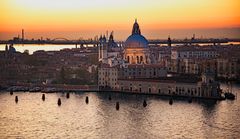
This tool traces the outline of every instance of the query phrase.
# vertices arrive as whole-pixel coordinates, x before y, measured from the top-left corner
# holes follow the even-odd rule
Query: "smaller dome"
[[[139,34],[134,34],[130,36],[129,36],[126,41],[125,44],[126,47],[129,48],[140,48],[138,47],[143,48],[148,48],[148,43],[147,39],[143,36]]]

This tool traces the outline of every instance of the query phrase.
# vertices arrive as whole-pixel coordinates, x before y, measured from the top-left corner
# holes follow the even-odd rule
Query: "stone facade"
[[[220,95],[218,91],[219,90],[219,86],[211,77],[211,80],[205,80],[206,76],[204,75],[203,74],[203,79],[198,80],[190,79],[179,81],[175,78],[150,79],[121,79],[117,82],[119,82],[119,91],[130,92],[152,94],[166,95],[173,96],[177,95],[178,96],[202,97],[207,98],[216,98],[220,97]],[[209,78],[208,76],[207,79]]]
[[[214,97],[216,98],[220,96],[219,85],[218,83],[214,81],[214,74],[204,74],[200,76],[203,73],[210,73],[211,68],[206,68],[216,64],[209,63],[209,60],[217,57],[216,51],[212,49],[206,49],[199,51],[197,47],[192,48],[188,47],[179,47],[173,50],[173,54],[172,52],[171,41],[169,37],[169,45],[161,48],[152,46],[151,49],[146,39],[141,33],[138,23],[135,21],[131,35],[126,40],[122,51],[119,52],[119,55],[106,56],[107,60],[101,57],[101,63],[99,67],[98,80],[99,90],[108,90],[139,93],[145,93],[165,95],[172,95],[196,97]],[[167,77],[171,72],[180,74],[177,76]],[[188,73],[187,76],[180,75]],[[205,71],[208,69],[209,72]]]
[[[230,58],[220,58],[218,59],[217,60],[217,76],[221,78],[230,78],[228,79],[235,78],[239,78],[240,76],[240,59],[234,58],[228,59]]]
[[[118,80],[120,79],[124,79],[149,78],[153,78],[166,77],[167,75],[167,69],[158,65],[129,65],[125,67],[121,66],[117,66],[111,67],[108,65],[101,65],[103,66],[99,67],[98,74],[98,85],[101,87],[105,87],[113,89],[115,89],[119,88],[119,85]]]
[[[196,47],[187,46],[185,47],[177,48],[172,50],[171,57],[171,59],[178,59],[195,58],[204,58],[208,59],[212,58],[216,58],[218,55],[217,51],[213,49],[199,49]]]

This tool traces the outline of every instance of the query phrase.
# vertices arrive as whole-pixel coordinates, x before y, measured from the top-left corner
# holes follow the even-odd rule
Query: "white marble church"
[[[185,76],[183,77],[180,76],[176,77],[168,77],[167,71],[168,70],[165,65],[158,61],[159,56],[154,53],[160,53],[151,49],[146,38],[142,34],[139,25],[136,19],[134,25],[133,23],[132,33],[126,40],[123,47],[119,47],[114,41],[112,32],[108,40],[105,36],[101,36],[99,40],[100,44],[99,49],[99,57],[98,80],[98,85],[100,90],[108,90],[125,92],[142,93],[146,93],[164,95],[170,95],[198,97],[211,97],[216,98],[220,96],[219,91],[219,84],[215,82],[212,74],[204,74],[200,77]]]
[[[119,57],[122,60],[117,62],[119,63],[138,64],[153,64],[153,61],[150,52],[148,41],[142,34],[141,36],[141,32],[138,22],[137,24],[137,20],[136,19],[132,29],[132,33],[127,39],[124,44],[124,47],[122,48],[118,47],[116,43],[114,42],[113,38],[113,34],[112,32],[107,42],[107,38],[105,36],[101,36],[99,40],[100,40],[99,55],[99,61],[103,62],[102,63],[110,64],[112,63],[108,63],[112,61],[114,63],[112,60],[116,60],[116,59],[120,60]]]

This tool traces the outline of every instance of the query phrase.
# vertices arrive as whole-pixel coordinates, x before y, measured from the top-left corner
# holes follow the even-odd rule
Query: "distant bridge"
[[[240,40],[236,40],[222,39],[193,39],[195,40],[188,39],[190,40],[185,39],[183,40],[171,40],[171,44],[205,44],[207,43],[212,44],[210,43],[214,44],[218,44],[232,42],[240,42]],[[149,40],[149,44],[168,44],[168,40]]]
[[[95,40],[80,40],[82,39],[76,40],[70,40],[66,38],[55,38],[51,40],[31,40],[17,41],[19,40],[0,41],[0,44],[5,44],[9,43],[18,44],[68,44],[84,46],[97,46],[99,45],[99,41]],[[215,44],[230,43],[236,43],[240,44],[240,39],[193,39],[195,40],[187,39],[181,39],[183,40],[177,39],[179,40],[171,40],[171,44]],[[149,40],[149,45],[155,45],[168,44],[168,40]],[[125,43],[122,41],[116,41],[117,44],[121,46]]]
[[[55,38],[51,40],[54,41],[71,41],[66,38]]]

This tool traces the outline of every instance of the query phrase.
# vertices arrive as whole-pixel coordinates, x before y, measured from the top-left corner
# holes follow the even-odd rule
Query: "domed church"
[[[135,20],[135,22],[133,26],[132,33],[127,39],[125,42],[124,47],[124,59],[130,64],[149,64],[151,63],[150,56],[150,52],[147,39],[143,36],[141,34],[140,28],[137,22],[137,20]]]

